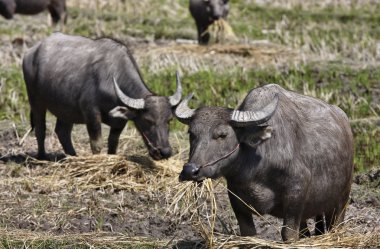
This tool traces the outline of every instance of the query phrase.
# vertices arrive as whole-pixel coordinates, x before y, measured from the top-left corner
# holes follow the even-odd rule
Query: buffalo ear
[[[128,120],[130,120],[134,119],[136,115],[136,111],[126,108],[128,107],[121,106],[117,106],[109,112],[109,116],[115,118],[120,118]]]
[[[242,140],[241,142],[246,144],[254,148],[255,148],[263,142],[268,139],[271,138],[273,131],[273,127],[271,126],[262,126],[264,127],[260,127],[260,129],[248,134],[247,133],[242,136]]]

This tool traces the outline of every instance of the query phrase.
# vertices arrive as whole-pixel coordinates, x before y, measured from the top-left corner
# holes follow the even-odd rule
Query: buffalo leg
[[[201,25],[197,25],[198,35],[198,43],[202,45],[207,45],[210,39],[210,35],[209,32],[206,32],[207,29],[208,28]]]
[[[92,116],[87,117],[86,124],[90,139],[90,143],[91,149],[93,154],[99,154],[101,150],[102,146],[101,135],[101,118],[99,113]]]
[[[73,146],[71,138],[71,132],[74,124],[61,121],[63,120],[57,119],[55,130],[55,131],[64,150],[66,155],[67,154],[75,157],[76,153]]]
[[[299,236],[300,221],[300,217],[299,215],[295,216],[287,215],[284,219],[283,224],[282,231],[281,229],[281,234],[283,241],[296,240],[298,240]]]
[[[343,222],[345,214],[345,209],[340,206],[338,208],[330,212],[326,212],[324,216],[319,214],[316,218],[315,233],[316,235],[320,235],[326,233],[331,230],[334,225],[338,225],[342,222]]]
[[[311,235],[309,228],[308,230],[307,221],[305,220],[301,222],[300,225],[300,236],[303,238],[310,237]]]
[[[294,240],[299,240],[299,231],[303,213],[307,192],[310,185],[311,178],[311,174],[309,170],[302,164],[297,164],[297,163],[293,165],[297,170],[297,174],[294,174],[294,179],[291,181],[297,183],[292,185],[284,194],[283,199],[285,200],[283,204],[284,208],[283,212],[284,212],[283,226],[281,232],[281,234],[283,241]]]
[[[53,0],[51,4],[48,7],[48,8],[54,24],[56,24],[60,21],[64,23],[66,23],[67,16],[66,9],[65,1],[55,0]]]
[[[328,212],[325,216],[326,226],[327,231],[324,232],[330,231],[333,227],[334,226],[338,225],[344,221],[345,212],[345,208],[343,205],[339,205],[332,213],[328,214]]]
[[[299,240],[299,232],[302,215],[304,204],[302,201],[304,199],[300,192],[297,193],[297,189],[293,189],[286,197],[287,201],[284,205],[285,209],[284,211],[285,215],[283,221],[283,226],[281,232],[281,234],[283,241],[294,240]]]
[[[321,235],[326,232],[324,220],[324,216],[323,214],[321,215],[317,215],[315,221],[315,235]]]
[[[230,202],[234,212],[239,225],[240,231],[241,236],[252,236],[256,235],[256,229],[253,220],[252,216],[252,212],[243,202],[230,192],[228,193],[230,201]]]
[[[116,154],[119,141],[120,135],[125,126],[126,123],[125,123],[121,126],[115,127],[111,127],[108,139],[108,154]]]
[[[45,135],[46,129],[46,109],[39,108],[38,110],[32,108],[31,115],[32,124],[33,124],[35,129],[35,133],[37,140],[38,148],[37,159],[42,160],[46,160],[47,158],[45,148],[45,139],[46,133]]]

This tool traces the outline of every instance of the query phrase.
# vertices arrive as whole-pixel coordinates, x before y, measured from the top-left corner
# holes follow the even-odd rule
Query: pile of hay
[[[354,220],[349,220],[328,233],[320,236],[314,236],[294,242],[280,242],[262,239],[255,237],[242,237],[234,235],[227,235],[214,232],[215,223],[218,217],[218,201],[214,192],[216,187],[211,180],[206,180],[201,183],[188,185],[179,190],[174,199],[176,203],[184,202],[187,209],[197,209],[193,213],[193,220],[197,226],[203,237],[206,241],[209,248],[272,248],[281,249],[292,248],[296,249],[317,248],[327,249],[334,248],[378,248],[380,244],[380,229],[376,229],[370,233],[362,234],[353,232],[349,229],[356,225]],[[258,215],[260,219],[266,219],[262,216]],[[227,192],[228,190],[224,185],[223,187]],[[221,184],[220,180],[217,185]],[[251,207],[252,211],[256,211]]]
[[[210,43],[223,43],[237,41],[237,38],[232,28],[225,19],[220,19],[213,22],[202,35],[203,36],[204,34],[209,33],[210,35]]]
[[[379,248],[380,242],[380,230],[370,234],[350,234],[342,229],[341,231],[333,232],[320,236],[300,240],[296,242],[285,243],[265,240],[252,237],[244,237],[220,235],[216,235],[214,243],[215,247],[220,248],[252,248],[262,248],[285,249],[291,248],[296,249],[318,248],[319,249],[344,248]]]
[[[171,241],[167,240],[139,237],[129,237],[121,234],[105,233],[88,233],[78,234],[54,235],[47,233],[39,233],[22,230],[18,230],[0,229],[0,237],[2,241],[1,245],[5,248],[52,248],[56,247],[65,248],[129,248],[133,247],[152,248],[163,248],[169,245]]]
[[[245,68],[256,67],[264,67],[270,65],[278,67],[292,60],[296,64],[300,62],[301,58],[299,51],[296,51],[291,48],[265,41],[258,41],[253,43],[218,44],[214,44],[207,46],[200,46],[196,44],[191,44],[178,42],[161,45],[150,44],[145,47],[136,49],[135,54],[139,63],[146,65],[153,72],[158,72],[165,69],[180,68],[186,72],[190,73],[205,70],[226,70],[232,67],[240,67]]]
[[[117,155],[90,155],[92,156],[72,157],[68,157],[58,162],[40,161],[30,158],[27,163],[29,167],[43,166],[44,171],[54,172],[45,174],[51,174],[51,177],[45,178],[46,184],[57,184],[61,187],[68,186],[75,186],[81,189],[104,189],[109,188],[119,190],[133,189],[138,191],[141,190],[147,190],[147,186],[151,186],[155,188],[160,188],[161,183],[167,181],[168,178],[176,180],[183,164],[181,160],[171,159],[161,162],[154,162],[149,158],[142,156],[132,156],[128,158]]]

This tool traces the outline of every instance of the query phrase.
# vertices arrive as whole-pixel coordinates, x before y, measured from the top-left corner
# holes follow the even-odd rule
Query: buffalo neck
[[[234,161],[229,164],[227,171],[223,174],[228,182],[235,182],[240,184],[238,185],[243,185],[247,184],[251,181],[252,177],[255,173],[259,164],[263,157],[258,153],[257,149],[241,143],[239,153]]]
[[[145,98],[149,96],[154,95],[148,88],[142,79],[140,75],[134,72],[129,72],[128,76],[127,74],[122,75],[118,81],[120,85],[121,90],[125,93],[130,97],[135,98]]]

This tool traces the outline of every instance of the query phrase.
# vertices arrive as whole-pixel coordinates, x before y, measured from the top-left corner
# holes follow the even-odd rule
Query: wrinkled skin
[[[238,109],[244,111],[261,110],[278,96],[278,103],[274,113],[267,116],[267,120],[259,124],[231,120],[233,110],[219,107],[205,107],[194,110],[190,118],[178,111],[180,104],[175,113],[180,121],[189,125],[190,143],[190,156],[181,173],[180,180],[200,181],[206,178],[226,177],[228,189],[261,214],[269,214],[283,219],[283,227],[281,233],[283,240],[297,240],[301,236],[310,236],[305,219],[316,218],[316,234],[324,233],[323,215],[325,215],[327,230],[343,221],[346,205],[348,201],[353,171],[353,138],[348,118],[342,110],[319,100],[288,91],[273,84],[252,90]],[[235,196],[229,192],[230,201],[238,222],[242,236],[251,236],[257,234],[252,217],[252,211]]]
[[[19,14],[32,15],[37,14],[46,10],[49,11],[52,18],[54,24],[56,24],[60,21],[63,20],[64,23],[66,23],[67,15],[66,4],[66,0],[0,0],[0,14],[7,19],[12,19],[14,14]]]
[[[100,153],[102,147],[101,136],[101,122],[105,123],[111,127],[108,139],[108,154],[116,154],[120,134],[129,120],[133,120],[137,128],[141,134],[151,156],[157,160],[170,157],[172,152],[168,139],[169,127],[169,122],[172,118],[172,108],[176,105],[171,102],[172,97],[158,96],[152,93],[143,82],[138,66],[126,46],[113,40],[106,38],[95,40],[77,36],[70,36],[59,33],[55,33],[30,49],[23,59],[23,70],[31,111],[31,121],[36,133],[38,148],[37,159],[47,159],[44,143],[46,126],[45,121],[46,111],[50,111],[57,119],[55,130],[66,154],[71,155],[76,155],[71,139],[72,124],[86,124],[90,139],[91,150],[95,154]],[[143,101],[144,107],[129,106],[124,103],[116,91],[117,84],[120,91],[129,99]],[[180,99],[180,91],[178,97],[178,103]]]
[[[210,25],[215,21],[221,18],[226,19],[229,11],[229,5],[228,0],[190,0],[189,9],[191,14],[195,21],[197,29],[198,36],[198,40],[199,44],[205,45],[209,43],[210,37],[209,33],[205,33],[209,25]]]

